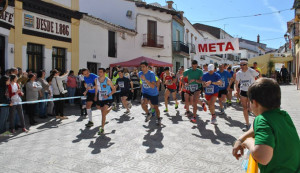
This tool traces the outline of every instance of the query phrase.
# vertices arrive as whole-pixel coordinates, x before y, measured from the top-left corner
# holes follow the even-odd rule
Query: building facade
[[[63,71],[67,69],[71,69],[78,70],[79,66],[79,21],[81,17],[81,13],[78,12],[79,8],[79,0],[65,0],[61,1],[55,0],[46,0],[42,1],[30,0],[9,0],[9,5],[5,12],[0,16],[0,38],[1,46],[0,55],[1,69],[3,71],[12,67],[20,67],[25,70],[29,69],[36,72],[44,68],[48,74],[50,70],[56,68]]]

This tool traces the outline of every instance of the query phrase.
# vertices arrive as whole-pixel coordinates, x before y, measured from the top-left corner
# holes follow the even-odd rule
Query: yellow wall
[[[71,65],[72,71],[73,69],[76,74],[79,69],[79,24],[80,24],[79,20],[74,19],[73,18],[71,23],[72,27],[71,37],[72,39],[72,43],[65,42],[39,37],[28,35],[24,35],[22,34],[23,22],[22,18],[23,20],[22,2],[18,1],[15,1],[15,29],[11,29],[9,39],[9,43],[10,43],[14,44],[15,48],[14,53],[14,66],[17,67],[22,67],[22,61],[23,55],[22,57],[23,50],[22,52],[22,47],[27,45],[29,43],[34,43],[44,45],[46,49],[52,49],[52,47],[57,47],[66,48],[68,52],[71,52]],[[51,57],[46,57],[49,58],[53,58]]]

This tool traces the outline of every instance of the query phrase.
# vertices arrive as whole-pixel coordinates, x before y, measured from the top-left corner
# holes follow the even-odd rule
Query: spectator
[[[18,113],[19,118],[21,122],[22,131],[24,132],[28,132],[28,131],[25,127],[25,123],[23,111],[22,105],[18,103],[20,103],[22,102],[21,98],[24,94],[21,90],[21,89],[18,83],[17,85],[17,80],[18,80],[17,76],[13,74],[13,75],[10,76],[10,84],[8,87],[9,96],[11,101],[11,104],[15,104],[11,106],[9,111],[10,123],[10,127],[11,133],[15,133],[15,111],[19,112]]]
[[[10,84],[10,80],[8,76],[2,76],[0,82],[0,104],[10,104],[10,100],[8,92],[8,87]],[[0,107],[0,134],[6,131],[7,131],[7,122],[9,115],[9,106],[4,106],[6,107]]]
[[[48,116],[54,116],[55,114],[54,109],[54,105],[53,101],[49,101],[48,103],[47,101],[47,112]],[[49,85],[49,89],[48,98],[51,99],[53,98],[53,88],[51,84],[52,84],[51,78],[49,77],[48,76],[47,81]]]
[[[45,79],[45,74],[46,76],[45,70],[40,70],[37,75],[39,84],[42,86],[42,90],[39,91],[39,100],[48,99],[49,88],[49,84]],[[39,104],[39,114],[40,118],[44,119],[47,118],[47,102],[42,102],[40,103]]]
[[[51,76],[52,80],[51,81],[53,89],[53,98],[63,98],[64,96],[67,92],[68,91],[64,90],[63,83],[63,81],[67,79],[68,77],[69,72],[65,73],[64,75],[60,76],[60,72],[54,69]],[[62,119],[60,120],[69,119],[65,116],[64,115],[64,100],[54,101],[55,107],[55,111],[57,120],[58,119]]]
[[[134,91],[132,100],[134,101],[140,93],[140,88],[137,87],[140,87],[140,83],[139,82],[140,80],[138,76],[138,72],[137,68],[134,68],[133,72],[131,74],[130,78],[133,83],[133,87],[135,88]]]
[[[36,76],[35,74],[31,74],[29,75],[28,76],[28,82],[26,84],[26,101],[37,101],[39,97],[39,92],[43,89],[42,85],[41,85],[37,82],[36,81]],[[28,104],[28,112],[29,120],[31,125],[35,125],[37,123],[34,119],[35,113],[36,108],[38,104],[36,103],[32,103],[34,104]]]
[[[67,81],[67,85],[68,95],[70,97],[74,97],[75,95],[77,84],[76,77],[74,75],[74,71],[71,70],[68,77]],[[74,106],[74,99],[70,99],[69,102],[71,106]]]
[[[283,82],[285,85],[288,81],[287,80],[288,75],[288,71],[283,64],[280,72],[280,73],[282,77]]]

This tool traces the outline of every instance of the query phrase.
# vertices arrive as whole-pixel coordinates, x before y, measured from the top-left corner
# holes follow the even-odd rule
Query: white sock
[[[87,109],[87,111],[88,117],[90,122],[92,122],[92,110],[91,109]]]

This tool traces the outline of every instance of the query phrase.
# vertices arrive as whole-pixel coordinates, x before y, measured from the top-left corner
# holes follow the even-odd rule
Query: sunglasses
[[[248,64],[240,64],[240,66],[246,66]]]

